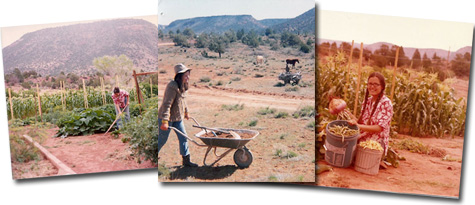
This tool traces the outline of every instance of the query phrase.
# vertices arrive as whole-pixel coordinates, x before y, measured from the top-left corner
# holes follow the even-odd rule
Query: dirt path
[[[130,152],[128,147],[128,143],[122,143],[120,139],[115,139],[110,135],[94,134],[96,135],[82,136],[75,136],[64,138],[66,139],[48,137],[42,144],[49,151],[78,174],[115,171],[150,168],[157,167],[149,162],[138,163],[130,156]],[[49,129],[51,136],[53,136],[57,129]]]
[[[261,93],[257,94],[250,93],[246,93],[242,91],[237,91],[231,92],[213,88],[208,87],[206,88],[196,88],[190,89],[189,94],[189,99],[186,101],[196,101],[204,103],[204,102],[216,104],[245,104],[246,106],[257,107],[267,107],[291,111],[294,111],[301,107],[310,105],[311,106],[315,105],[314,99],[304,99],[301,97],[297,97],[281,95],[265,94]]]
[[[344,188],[374,190],[379,191],[403,193],[430,195],[453,197],[458,197],[459,193],[461,172],[461,162],[456,161],[462,159],[463,147],[464,138],[460,137],[443,139],[429,138],[415,138],[407,136],[402,136],[402,139],[406,138],[410,138],[421,142],[432,147],[445,150],[447,157],[455,161],[442,160],[443,157],[437,157],[424,154],[413,153],[403,150],[398,150],[399,153],[406,158],[406,161],[400,161],[400,165],[398,168],[390,167],[387,169],[381,169],[377,175],[373,176],[360,173],[354,170],[353,166],[346,168],[332,168],[332,171],[324,172],[317,176],[318,184],[320,186],[339,187]],[[318,162],[318,165],[328,165],[324,160]]]

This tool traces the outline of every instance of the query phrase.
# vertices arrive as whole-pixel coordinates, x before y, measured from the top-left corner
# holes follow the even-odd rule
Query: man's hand
[[[162,122],[162,126],[161,124],[160,129],[165,131],[169,129],[169,127],[168,122]]]
[[[184,115],[185,119],[188,120],[189,120],[189,116],[188,112],[185,112]]]

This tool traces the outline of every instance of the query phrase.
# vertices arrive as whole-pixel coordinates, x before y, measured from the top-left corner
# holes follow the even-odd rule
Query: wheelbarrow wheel
[[[249,167],[253,160],[253,156],[249,149],[248,149],[245,147],[241,149],[237,149],[234,154],[234,162],[241,168],[245,168]]]

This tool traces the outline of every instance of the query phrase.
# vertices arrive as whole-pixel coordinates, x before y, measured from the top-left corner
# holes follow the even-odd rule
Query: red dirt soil
[[[400,155],[407,159],[404,161],[400,161],[400,165],[397,169],[391,166],[386,169],[380,169],[378,174],[374,176],[365,174],[355,171],[353,166],[346,168],[337,168],[333,167],[331,171],[327,171],[322,173],[317,176],[318,185],[322,186],[369,190],[414,194],[430,195],[452,197],[458,198],[459,194],[461,174],[461,163],[464,139],[461,137],[439,139],[435,138],[414,138],[409,136],[401,135],[402,139],[407,138],[411,138],[419,141],[431,147],[445,150],[448,158],[455,160],[445,162],[442,158],[424,154],[413,153],[405,150],[397,150]],[[324,160],[320,160],[317,165],[328,165]]]
[[[129,143],[122,143],[119,136],[119,139],[115,139],[109,134],[105,135],[101,134],[93,134],[95,135],[81,136],[71,136],[64,139],[51,137],[46,139],[42,144],[49,151],[78,174],[115,171],[129,170],[151,168],[157,167],[153,163],[146,161],[142,162],[141,164],[135,161],[133,157],[130,157],[130,152],[128,147]],[[49,129],[50,136],[53,136],[57,129]]]

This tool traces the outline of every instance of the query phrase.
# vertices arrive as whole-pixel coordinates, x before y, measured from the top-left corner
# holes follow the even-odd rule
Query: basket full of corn
[[[383,149],[380,143],[374,140],[366,140],[368,141],[363,141],[358,144],[356,151],[355,163],[354,166],[355,170],[365,174],[374,175],[378,174],[379,170],[380,163],[383,152]]]

